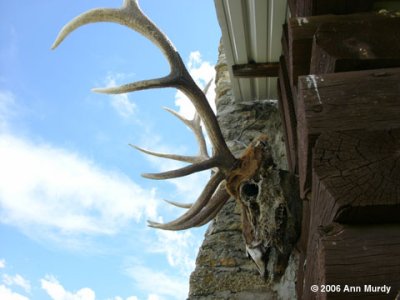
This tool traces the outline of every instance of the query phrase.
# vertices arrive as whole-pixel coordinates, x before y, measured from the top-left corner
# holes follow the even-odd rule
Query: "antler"
[[[164,107],[164,109],[175,116],[179,119],[192,130],[196,138],[197,142],[199,146],[199,154],[196,156],[187,156],[172,154],[167,154],[156,152],[150,151],[134,145],[130,145],[140,151],[147,154],[159,157],[171,159],[184,162],[193,163],[197,163],[209,159],[206,143],[201,124],[201,119],[197,111],[196,111],[192,120],[188,120],[175,111],[171,109]],[[211,84],[212,80],[210,80],[207,84],[203,90],[204,95],[206,95]]]
[[[229,195],[225,188],[224,180],[228,177],[229,171],[237,165],[237,160],[229,150],[225,142],[216,117],[211,108],[204,93],[196,84],[187,70],[179,54],[171,42],[139,8],[137,0],[124,0],[122,7],[118,9],[105,8],[95,9],[82,14],[74,19],[62,28],[52,47],[53,50],[75,29],[86,24],[100,22],[113,22],[126,26],[143,35],[155,44],[162,52],[167,59],[170,66],[170,73],[166,76],[154,79],[140,81],[127,84],[117,87],[92,89],[97,93],[117,94],[155,88],[173,87],[179,89],[190,99],[196,110],[195,118],[189,121],[170,109],[165,109],[180,119],[195,133],[200,149],[199,156],[186,156],[154,152],[134,146],[138,150],[151,155],[187,162],[192,164],[179,169],[155,174],[142,174],[145,178],[158,179],[164,179],[180,177],[208,169],[217,168],[217,172],[212,176],[199,197],[182,216],[171,222],[164,224],[149,222],[150,227],[172,230],[180,230],[202,225],[212,219],[228,199]],[[214,152],[211,159],[208,155],[205,142],[200,123],[200,119],[202,120],[213,147]],[[174,205],[181,205],[173,202]]]

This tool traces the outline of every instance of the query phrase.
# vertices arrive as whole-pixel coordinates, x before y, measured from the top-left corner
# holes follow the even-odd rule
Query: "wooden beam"
[[[376,2],[380,2],[385,0],[290,0],[289,2],[291,11],[293,16],[302,17],[306,17],[314,15],[339,14],[349,14],[361,12],[365,12],[372,11]]]
[[[279,64],[278,62],[274,62],[272,63],[257,63],[241,64],[233,65],[232,68],[233,73],[234,77],[248,78],[259,77],[278,77],[279,68]]]
[[[297,114],[298,162],[300,186],[302,197],[310,190],[311,180],[312,150],[318,137],[324,132],[335,131],[364,130],[379,130],[400,128],[400,96],[399,92],[400,68],[385,69],[316,75],[300,76],[299,82]]]
[[[399,191],[400,175],[400,129],[392,129],[369,131],[365,129],[341,132],[326,132],[320,135],[313,150],[313,192],[314,210],[313,215],[323,216],[323,223],[331,221],[349,224],[385,223],[398,222],[400,214],[400,195]],[[318,226],[323,224],[314,224]],[[382,114],[382,118],[386,117]]]
[[[303,300],[316,299],[391,299],[397,293],[400,282],[400,262],[396,253],[400,253],[399,217],[400,213],[400,166],[399,162],[400,144],[400,129],[370,130],[362,130],[344,131],[332,131],[321,133],[313,149],[312,190],[312,200],[308,211],[303,214],[302,240],[307,237],[306,266],[301,289]],[[333,293],[311,293],[310,285],[322,285],[359,286],[363,288],[364,284],[377,286],[386,284],[392,287],[390,296],[380,293],[363,294],[364,290],[350,294],[337,291]],[[304,252],[304,246],[299,248]]]
[[[312,201],[303,203],[303,222],[302,233],[298,248],[300,249],[300,266],[306,268],[298,273],[298,282],[297,289],[300,300],[319,299],[389,299],[397,294],[400,281],[400,262],[396,253],[400,253],[399,217],[400,213],[400,166],[399,162],[400,144],[400,129],[390,129],[369,131],[364,129],[359,130],[323,132],[318,138],[313,150],[312,189]],[[363,288],[364,284],[377,286],[386,284],[392,287],[390,296],[380,293],[371,293],[363,294],[364,290],[349,293],[342,290],[329,293],[311,292],[311,285],[322,285],[359,286]],[[307,245],[304,249],[304,240],[307,240]],[[373,128],[373,121],[368,129]]]
[[[296,288],[296,292],[298,296],[298,299],[302,299],[301,297],[304,292],[304,286],[303,284],[305,280],[305,274],[306,268],[305,267],[307,263],[306,258],[307,260],[307,246],[309,233],[310,213],[310,199],[304,199],[302,202],[303,211],[302,212],[302,221],[301,234],[298,242],[296,246],[299,251],[299,261],[297,273]]]
[[[304,293],[300,299],[306,300],[321,299],[367,299],[376,300],[395,299],[400,285],[400,261],[399,257],[400,249],[400,224],[395,224],[350,226],[333,223],[326,226],[321,226],[314,234],[314,239],[308,250],[305,272]],[[312,284],[329,290],[313,292],[311,288]],[[382,287],[386,286],[386,290],[377,290],[376,287]],[[373,286],[375,290],[369,289]]]
[[[400,18],[387,18],[371,20],[365,20],[364,22],[345,24],[347,23],[323,24],[319,27],[314,36],[310,69],[310,74],[319,74],[360,70],[385,68],[392,67],[400,67],[400,30]]]
[[[305,18],[291,18],[288,23],[289,62],[288,67],[292,88],[297,86],[298,76],[312,74],[310,71],[311,56],[314,36],[318,29],[324,24],[346,24],[350,28],[349,32],[352,32],[351,27],[354,24],[359,24],[364,27],[364,32],[370,32],[365,28],[374,28],[375,23],[383,22],[387,22],[392,25],[392,31],[397,28],[394,23],[398,21],[392,19],[400,19],[393,15],[392,14],[384,15],[376,13],[362,13],[364,14],[344,15],[336,15],[316,16]],[[338,42],[341,46],[344,43]]]
[[[280,60],[281,61],[279,77],[278,85],[279,95],[278,101],[279,107],[281,114],[285,137],[285,142],[288,164],[288,168],[291,173],[297,173],[297,130],[296,117],[293,98],[286,65],[285,60],[282,56]]]

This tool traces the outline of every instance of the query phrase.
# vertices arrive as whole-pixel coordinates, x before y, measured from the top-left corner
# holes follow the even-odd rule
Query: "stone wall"
[[[260,276],[253,262],[247,258],[241,231],[240,210],[234,199],[230,199],[210,225],[206,233],[196,261],[196,268],[190,278],[190,285],[189,300],[202,299],[295,299],[295,278],[297,263],[297,255],[292,255],[286,272],[279,283],[270,285]],[[228,145],[235,155],[239,155],[253,139],[264,133],[268,135],[273,151],[275,164],[281,169],[287,169],[285,148],[281,121],[276,101],[266,100],[234,103],[225,56],[222,45],[220,46],[218,62],[216,68],[217,73],[216,80],[216,99],[218,119]]]

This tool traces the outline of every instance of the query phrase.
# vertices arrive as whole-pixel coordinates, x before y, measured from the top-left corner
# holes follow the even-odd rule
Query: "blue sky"
[[[163,106],[172,108],[188,116],[193,112],[185,99],[173,89],[149,90],[126,95],[111,96],[91,93],[90,88],[117,85],[167,74],[168,66],[158,49],[138,34],[116,24],[90,24],[71,34],[54,52],[49,49],[62,26],[79,14],[95,7],[119,7],[123,1],[100,0],[88,1],[46,0],[24,1],[0,1],[0,299],[10,300],[21,299],[90,300],[94,299],[129,300],[184,299],[187,295],[189,277],[205,228],[180,232],[168,232],[147,228],[146,220],[166,221],[177,217],[182,211],[164,203],[162,199],[186,202],[194,201],[208,177],[208,172],[165,182],[147,180],[140,177],[140,172],[155,172],[177,167],[178,163],[145,156],[129,147],[130,143],[154,150],[183,154],[195,154],[197,150],[194,137],[181,122],[163,110]],[[198,83],[203,87],[213,75],[220,34],[213,1],[162,0],[142,0],[140,4],[143,10],[172,40]],[[210,99],[215,97],[211,86]]]

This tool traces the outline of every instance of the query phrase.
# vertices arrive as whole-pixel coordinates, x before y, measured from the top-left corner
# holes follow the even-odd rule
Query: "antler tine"
[[[206,143],[201,125],[201,120],[199,116],[196,112],[192,120],[188,120],[174,110],[164,107],[163,109],[172,114],[182,121],[185,125],[189,127],[195,135],[195,137],[199,146],[199,156],[189,156],[172,154],[168,154],[147,150],[142,148],[134,145],[129,144],[134,148],[146,154],[158,157],[170,159],[190,163],[197,163],[205,160],[209,158]],[[203,90],[206,95],[212,81],[211,79]]]
[[[231,195],[226,190],[224,182],[223,182],[213,197],[210,201],[208,205],[203,209],[199,215],[198,221],[197,221],[195,226],[202,226],[206,224],[213,219],[214,219],[226,202],[230,199]]]
[[[220,172],[216,172],[211,178],[197,200],[195,202],[184,214],[175,220],[164,224],[156,223],[157,222],[148,221],[150,227],[158,228],[168,230],[180,230],[189,228],[194,226],[190,226],[188,227],[182,225],[187,224],[192,222],[193,218],[200,213],[201,214],[202,209],[205,207],[212,197],[215,191],[224,179],[224,175]]]
[[[199,146],[199,157],[204,159],[209,157],[207,149],[206,143],[201,124],[201,119],[197,111],[196,110],[192,120],[188,120],[178,113],[170,108],[164,107],[164,111],[165,110],[172,114],[182,121],[185,125],[189,127],[195,135],[195,137]],[[212,82],[211,78],[208,83],[206,85],[203,90],[204,95],[206,95]]]
[[[194,118],[191,120],[185,119],[185,118],[175,111],[166,107],[164,107],[164,109],[175,116],[188,126],[192,131],[194,134],[196,139],[199,146],[199,157],[205,158],[209,157],[207,149],[206,143],[198,114],[196,111]]]
[[[223,206],[229,199],[231,197],[225,188],[225,184],[221,183],[217,190],[212,197],[207,205],[195,216],[187,222],[179,226],[179,230],[187,229],[193,227],[198,227],[202,226],[206,224],[210,221],[215,218],[218,213]]]
[[[224,185],[225,184],[221,183],[217,190],[202,210],[191,218],[179,223],[174,225],[162,224],[154,222],[149,221],[149,226],[155,228],[166,230],[184,230],[189,228],[202,226],[210,221],[215,217],[222,207],[230,197],[230,196],[226,190]]]
[[[189,156],[172,154],[168,154],[157,152],[152,151],[144,149],[135,145],[130,144],[130,146],[146,154],[158,157],[170,159],[183,162],[191,163],[195,163],[205,160],[201,157],[197,156]]]
[[[168,200],[164,199],[164,201],[174,206],[181,208],[190,209],[192,207],[193,203],[182,203]]]
[[[180,56],[171,42],[157,27],[140,9],[136,0],[124,0],[123,6],[119,9],[102,8],[89,11],[75,18],[62,29],[52,47],[54,49],[64,40],[66,36],[79,27],[90,23],[101,22],[114,22],[128,27],[140,33],[150,40],[161,50],[168,60],[171,70],[169,75],[160,78],[136,82],[118,87],[114,87],[106,89],[94,89],[97,92],[117,94],[152,88],[173,87],[180,89],[192,102],[204,123],[209,136],[214,148],[214,151],[219,161],[219,166],[226,170],[228,170],[236,160],[228,148],[224,140],[216,118],[204,94],[195,83],[186,68]]]
[[[218,166],[219,162],[218,161],[215,157],[212,157],[212,158],[187,166],[174,170],[165,172],[157,173],[146,173],[140,174],[144,177],[150,179],[162,180],[186,176],[191,174],[209,169],[211,169]]]
[[[99,8],[88,11],[76,17],[63,27],[52,46],[53,50],[72,32],[78,28],[89,23],[106,22],[111,22],[120,24],[128,27],[137,32],[138,32],[153,42],[163,53],[167,58],[170,63],[171,67],[178,61],[180,57],[171,41],[168,38],[141,10],[137,0],[124,0],[122,7],[118,9],[110,8]]]
[[[176,85],[174,75],[176,66],[183,63],[173,44],[170,41],[158,28],[140,9],[136,0],[124,0],[122,7],[118,9],[108,8],[100,8],[91,10],[76,17],[62,28],[55,41],[52,46],[54,50],[68,35],[81,26],[92,23],[103,22],[111,22],[120,24],[140,33],[153,42],[163,53],[166,56],[171,68],[171,72],[169,75],[155,79],[140,81],[119,87],[103,88],[96,88],[92,90],[96,92],[115,94],[136,91],[146,89],[165,87],[172,87]]]

